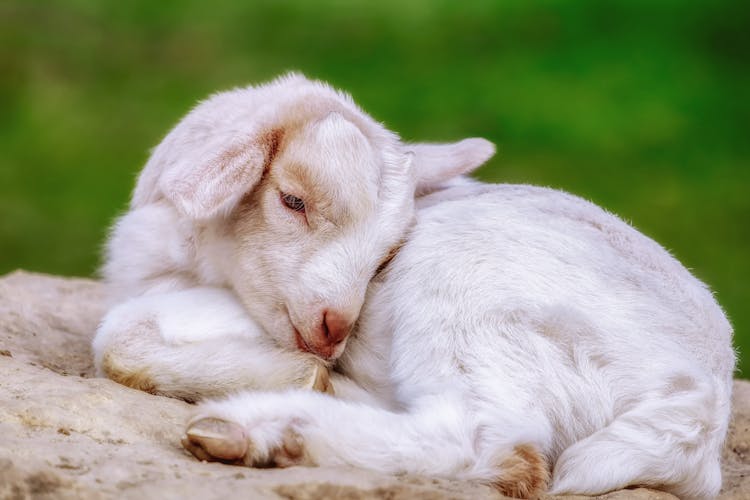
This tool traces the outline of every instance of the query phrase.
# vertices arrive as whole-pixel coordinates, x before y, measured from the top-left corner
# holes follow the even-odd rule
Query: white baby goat
[[[351,465],[389,473],[413,473],[489,482],[511,496],[534,498],[546,489],[555,494],[600,494],[633,484],[665,489],[686,500],[716,497],[721,485],[720,452],[728,427],[734,354],[731,344],[732,328],[709,290],[656,243],[593,204],[558,191],[528,186],[494,185],[460,181],[419,199],[416,225],[393,260],[372,282],[358,323],[336,368],[367,391],[366,404],[308,391],[246,393],[200,406],[183,442],[199,458],[254,466]],[[357,398],[351,387],[344,397]]]
[[[596,494],[630,485],[653,485],[687,498],[712,498],[720,488],[719,452],[727,429],[734,354],[731,347],[731,328],[709,291],[658,245],[613,216],[578,198],[547,189],[444,180],[475,168],[491,155],[492,147],[477,139],[450,145],[403,145],[342,95],[293,75],[265,86],[220,94],[198,107],[159,145],[141,176],[129,211],[119,222],[110,241],[106,276],[120,294],[93,343],[99,370],[128,385],[187,399],[226,394],[242,388],[267,389],[326,385],[320,363],[337,361],[332,383],[341,399],[305,390],[245,393],[221,401],[204,403],[189,426],[183,444],[199,458],[258,466],[349,464],[391,473],[415,473],[488,482],[510,496],[535,497],[545,490],[551,472],[550,492]],[[413,189],[420,193],[416,222],[396,257],[370,282],[375,270],[387,262],[413,221]]]

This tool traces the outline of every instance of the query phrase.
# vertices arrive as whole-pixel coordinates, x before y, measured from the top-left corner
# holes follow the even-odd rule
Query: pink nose
[[[343,341],[349,334],[353,323],[347,316],[339,312],[332,310],[325,310],[323,313],[322,321],[319,327],[314,333],[308,344],[310,349],[316,354],[326,359],[332,356],[337,345]]]

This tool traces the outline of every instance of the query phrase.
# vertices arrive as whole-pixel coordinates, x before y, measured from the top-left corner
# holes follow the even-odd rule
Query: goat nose
[[[323,316],[322,330],[328,343],[332,345],[339,343],[347,337],[351,329],[352,324],[346,316],[334,310],[325,310]]]

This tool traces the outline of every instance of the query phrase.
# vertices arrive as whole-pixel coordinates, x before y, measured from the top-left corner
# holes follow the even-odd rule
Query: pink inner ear
[[[447,144],[414,144],[409,146],[414,153],[414,166],[417,178],[418,189],[425,189],[432,185],[439,184],[457,176],[467,174],[483,164],[495,154],[495,147],[491,142],[480,138],[469,138],[455,143]]]
[[[269,169],[273,159],[278,152],[283,135],[283,129],[273,129],[242,140],[236,140],[225,146],[211,158],[211,151],[201,155],[209,159],[186,159],[174,165],[163,175],[160,184],[166,196],[184,213],[194,219],[205,219],[228,214],[248,191],[252,190],[262,177],[263,173]]]

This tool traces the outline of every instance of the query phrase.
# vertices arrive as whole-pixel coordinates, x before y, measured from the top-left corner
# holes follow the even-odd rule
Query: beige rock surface
[[[410,476],[389,476],[355,469],[298,467],[280,470],[260,470],[198,462],[180,447],[179,438],[191,407],[183,402],[135,391],[104,379],[94,378],[89,342],[104,309],[101,285],[89,280],[59,278],[17,271],[0,279],[0,499],[196,498],[341,499],[386,498],[390,499],[501,498],[496,492],[482,485]],[[736,382],[735,413],[732,434],[725,451],[725,486],[721,499],[750,499],[750,382]],[[617,491],[601,497],[608,499],[674,499],[672,495],[645,489]]]

